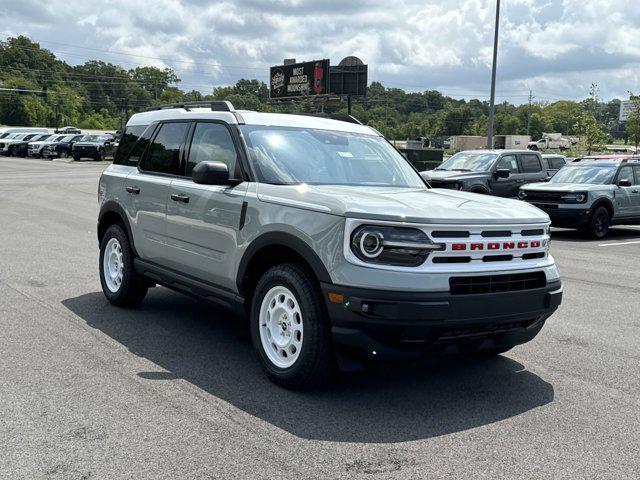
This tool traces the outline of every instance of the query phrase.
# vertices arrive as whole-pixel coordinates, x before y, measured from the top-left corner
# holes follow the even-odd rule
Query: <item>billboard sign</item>
[[[288,99],[292,98],[319,95],[324,95],[329,93],[329,59],[307,62],[276,66],[271,67],[270,72],[270,99]]]
[[[634,102],[630,100],[626,100],[628,101],[621,101],[620,110],[620,114],[619,121],[622,122],[626,122],[630,113],[635,109],[636,109],[636,106]]]

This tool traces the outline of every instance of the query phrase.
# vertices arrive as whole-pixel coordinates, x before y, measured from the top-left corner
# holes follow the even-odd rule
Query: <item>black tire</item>
[[[59,158],[64,159],[68,158],[68,152],[65,150],[61,150],[58,155]]]
[[[78,156],[74,155],[73,157],[74,161],[79,161],[81,158],[82,157]]]
[[[280,386],[291,389],[301,389],[320,386],[329,380],[334,369],[334,362],[329,321],[317,283],[311,274],[297,264],[283,264],[270,268],[258,282],[252,301],[250,315],[250,327],[253,344],[259,359],[268,378]],[[292,292],[299,305],[303,320],[303,342],[297,359],[294,364],[286,368],[279,367],[269,359],[262,344],[260,333],[260,310],[264,298],[271,289],[281,285]]]
[[[111,304],[120,307],[134,307],[140,304],[146,295],[148,288],[148,284],[135,272],[134,265],[134,256],[126,233],[122,225],[116,224],[109,227],[101,240],[99,260],[100,280],[104,294]],[[115,239],[120,244],[122,256],[122,279],[118,289],[114,292],[109,288],[105,279],[104,261],[103,260],[107,246],[111,239]]]
[[[100,150],[95,160],[100,161],[105,161],[106,157],[105,152],[104,150]]]
[[[15,152],[14,153],[14,149],[13,147],[9,147],[8,150],[7,154],[9,157],[13,157]]]
[[[528,148],[533,151],[537,151],[539,150],[537,146],[535,145],[533,145]]]
[[[599,206],[593,211],[586,231],[591,238],[598,239],[603,239],[608,233],[611,221],[609,212],[605,206]]]

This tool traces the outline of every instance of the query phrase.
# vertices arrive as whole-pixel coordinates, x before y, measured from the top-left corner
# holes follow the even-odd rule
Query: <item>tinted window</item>
[[[216,161],[225,163],[228,167],[230,175],[234,178],[237,158],[237,154],[229,131],[224,125],[213,123],[198,123],[195,128],[187,162],[186,174],[190,176],[195,165],[203,161]]]
[[[634,180],[634,176],[632,167],[628,165],[624,165],[626,166],[621,167],[618,174],[618,181],[623,180],[623,179],[628,180],[633,184],[635,183]]]
[[[549,168],[552,169],[558,169],[562,168],[565,164],[566,163],[564,159],[560,157],[549,157],[548,160]]]
[[[634,166],[635,178],[635,185],[640,185],[640,166]]]
[[[515,155],[506,155],[501,157],[497,163],[496,169],[508,169],[512,173],[519,173],[517,160]]]
[[[165,123],[160,126],[158,133],[150,146],[142,167],[143,170],[169,174],[178,174],[180,161],[180,149],[185,139],[186,134],[189,128],[189,123]]]
[[[114,164],[125,164],[136,143],[148,126],[146,125],[136,125],[127,127],[123,135],[120,140],[118,147],[114,156]],[[132,164],[135,165],[138,163],[139,155],[135,159]]]
[[[521,162],[522,168],[524,173],[530,173],[541,172],[542,168],[539,158],[535,155],[528,155],[526,154],[521,156]]]

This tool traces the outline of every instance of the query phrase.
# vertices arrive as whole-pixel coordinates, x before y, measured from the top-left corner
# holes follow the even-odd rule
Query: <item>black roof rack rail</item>
[[[154,106],[147,109],[144,111],[156,111],[160,110],[182,108],[188,111],[192,108],[198,108],[209,107],[212,111],[235,112],[234,106],[228,101],[222,101],[216,100],[214,101],[192,101],[169,104],[166,104]]]
[[[323,118],[327,118],[340,121],[362,125],[364,125],[359,120],[352,116],[347,114],[341,113],[300,113],[301,115],[318,117]]]

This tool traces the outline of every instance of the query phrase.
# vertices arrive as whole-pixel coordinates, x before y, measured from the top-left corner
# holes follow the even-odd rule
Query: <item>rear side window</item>
[[[127,161],[136,143],[148,126],[146,125],[134,125],[126,128],[120,140],[118,147],[114,156],[114,164],[119,164],[136,165],[139,159],[139,155],[131,164]]]
[[[161,173],[178,175],[180,166],[180,152],[185,140],[186,135],[190,125],[189,123],[163,123],[159,128],[158,132],[150,145],[146,155],[141,165],[142,170]]]
[[[496,168],[499,169],[508,169],[512,173],[519,173],[518,164],[517,159],[515,155],[505,155],[498,160]]]
[[[521,161],[522,169],[523,173],[534,173],[542,171],[542,168],[539,157],[534,155],[523,154],[525,155],[521,155]]]
[[[203,161],[214,161],[226,163],[230,176],[235,176],[235,172],[237,160],[237,153],[230,132],[224,125],[216,123],[197,123],[195,128],[187,162],[186,175],[191,176],[194,166]]]
[[[547,159],[547,160],[549,164],[549,168],[552,169],[558,169],[562,168],[565,164],[566,163],[564,159],[560,157],[551,157]]]
[[[640,165],[636,166],[634,166],[635,178],[635,185],[640,185]]]

